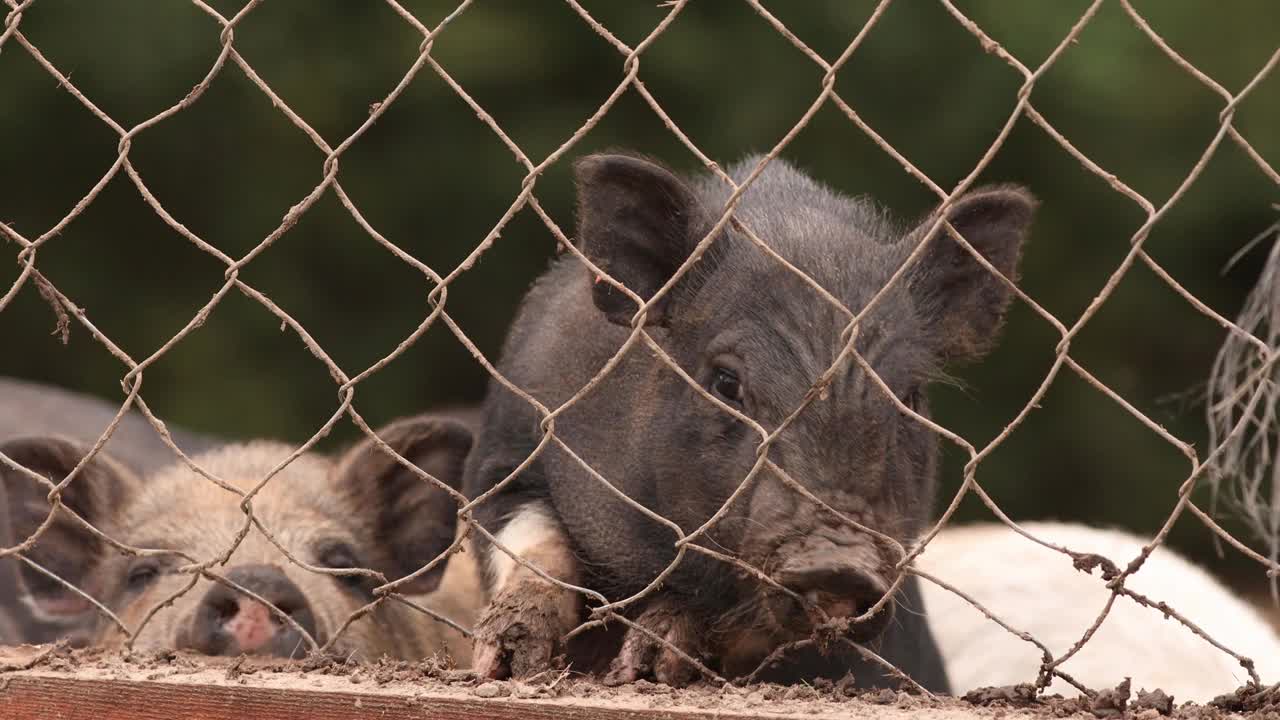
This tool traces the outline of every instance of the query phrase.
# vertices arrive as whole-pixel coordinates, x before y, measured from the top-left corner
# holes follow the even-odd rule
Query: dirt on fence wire
[[[1237,111],[1280,61],[1280,48],[1239,89],[1227,89],[1179,54],[1129,0],[1114,0],[1151,45],[1223,102],[1216,131],[1174,192],[1164,198],[1147,198],[1090,158],[1036,108],[1036,84],[1092,22],[1105,0],[1091,1],[1052,53],[1036,64],[1017,57],[949,0],[940,4],[983,50],[1022,79],[1013,108],[989,147],[960,183],[942,186],[884,138],[836,91],[834,80],[891,4],[881,1],[841,52],[827,56],[807,45],[759,0],[747,4],[822,72],[822,81],[805,113],[737,183],[686,134],[641,79],[646,51],[683,13],[689,0],[663,3],[667,16],[637,43],[625,43],[574,0],[566,5],[616,50],[624,68],[612,93],[572,135],[545,157],[531,156],[432,55],[433,41],[474,4],[467,1],[431,28],[404,3],[385,1],[421,38],[418,55],[358,128],[346,137],[323,137],[236,51],[236,29],[251,21],[261,2],[251,1],[230,17],[197,0],[222,48],[202,81],[171,106],[135,125],[123,125],[23,33],[23,19],[37,0],[7,0],[0,53],[28,55],[64,91],[118,138],[116,160],[57,223],[34,235],[0,224],[22,270],[0,297],[1,313],[21,291],[40,293],[56,316],[57,332],[88,334],[121,363],[124,397],[119,412],[82,459],[62,478],[0,454],[10,475],[41,485],[51,502],[47,521],[0,552],[48,580],[50,590],[93,605],[129,652],[145,628],[204,579],[260,602],[223,565],[246,542],[263,541],[310,574],[350,576],[351,572],[304,561],[291,552],[290,531],[254,514],[256,504],[340,422],[351,420],[374,447],[394,452],[395,438],[379,436],[352,403],[360,383],[405,353],[428,329],[444,325],[489,373],[493,382],[526,401],[540,418],[541,441],[508,483],[550,446],[573,450],[556,433],[554,420],[611,377],[612,361],[565,404],[549,408],[503,376],[450,315],[449,287],[483,258],[517,212],[533,211],[561,248],[639,306],[621,354],[636,346],[650,347],[702,399],[758,434],[757,463],[743,485],[761,471],[789,477],[767,458],[780,433],[823,394],[843,368],[860,367],[903,415],[967,455],[963,484],[917,545],[903,546],[895,577],[952,586],[915,568],[913,561],[949,522],[963,498],[974,496],[1011,530],[1077,564],[1108,569],[1097,581],[1118,601],[1135,601],[1170,620],[1169,631],[1203,636],[1205,653],[1225,653],[1240,664],[1242,679],[1260,682],[1251,662],[1180,613],[1180,597],[1145,597],[1127,584],[1179,520],[1201,523],[1209,536],[1274,576],[1280,564],[1224,529],[1191,493],[1212,474],[1224,449],[1246,434],[1269,396],[1274,337],[1222,315],[1187,290],[1146,250],[1150,233],[1225,146],[1234,146],[1278,187],[1280,174],[1232,124]],[[769,241],[732,212],[740,197],[822,108],[834,108],[938,199],[940,211],[930,233],[945,230],[1058,336],[1052,365],[1024,408],[992,441],[979,447],[924,416],[898,398],[854,344],[859,324],[906,274],[925,242],[863,308],[848,307],[772,249]],[[486,703],[505,703],[505,712],[565,717],[547,708],[564,704],[584,716],[849,716],[851,709],[877,717],[1069,714],[1206,717],[1237,711],[1277,717],[1276,690],[1253,686],[1209,705],[1167,706],[1159,696],[1082,686],[1062,667],[1088,643],[1113,608],[1109,601],[1072,647],[1048,649],[1032,638],[1019,638],[1043,652],[1041,667],[1029,669],[1028,686],[940,700],[904,677],[900,690],[857,692],[835,680],[791,687],[734,685],[657,634],[651,637],[696,666],[702,676],[694,688],[677,690],[645,682],[608,689],[571,673],[551,673],[532,681],[488,682],[438,664],[334,661],[363,618],[388,605],[442,619],[447,613],[426,608],[401,592],[402,585],[463,550],[466,537],[495,538],[473,519],[473,510],[488,498],[471,499],[395,450],[395,462],[418,480],[449,495],[461,531],[441,554],[393,583],[376,567],[362,573],[382,586],[367,603],[358,603],[323,636],[268,602],[277,618],[292,625],[313,659],[296,664],[246,660],[204,662],[185,654],[138,652],[124,658],[62,649],[27,658],[10,651],[11,670],[0,677],[0,699],[35,718],[35,709],[60,710],[47,688],[72,689],[63,680],[82,680],[126,694],[140,687],[153,694],[186,684],[237,702],[252,702],[240,689],[300,693],[381,709],[389,696],[411,715],[438,701],[455,717],[492,716]],[[767,428],[716,398],[665,355],[644,321],[664,292],[645,298],[590,261],[538,202],[539,180],[568,163],[580,142],[627,92],[641,98],[680,144],[729,190],[729,201],[667,286],[691,271],[719,232],[728,226],[814,290],[844,319],[836,356],[779,428]],[[1062,375],[1078,376],[1186,457],[1186,474],[1166,521],[1134,556],[1103,558],[1035,536],[1010,519],[977,480],[982,462],[1016,433],[1053,383]],[[332,377],[340,402],[327,423],[247,485],[222,477],[182,451],[144,399],[143,375],[190,335],[233,293],[257,303],[298,339]],[[418,74],[435,74],[507,148],[526,174],[519,192],[468,256],[452,268],[431,268],[378,231],[344,189],[338,170],[343,156],[384,115]],[[1082,167],[1132,202],[1144,216],[1109,279],[1078,318],[1058,318],[978,253],[944,215],[988,166],[1018,122],[1034,124]],[[185,555],[172,568],[185,585],[147,608],[124,615],[93,596],[103,588],[74,586],[61,565],[41,567],[30,552],[59,518],[130,560],[173,553],[123,541],[68,509],[62,498],[93,478],[93,460],[118,426],[136,412],[141,414],[189,472],[235,503],[241,526],[207,555]],[[129,157],[134,139],[200,103],[213,80],[227,73],[246,78],[315,149],[322,178],[253,248],[236,258],[221,251],[170,213]],[[1188,304],[1223,328],[1256,368],[1227,400],[1231,424],[1213,447],[1197,448],[1133,406],[1071,355],[1071,344],[1136,266],[1148,269]],[[225,268],[225,281],[182,329],[145,356],[132,355],[93,325],[92,312],[40,271],[40,255],[114,181],[130,183],[168,229]],[[430,287],[430,311],[412,334],[358,374],[346,371],[290,312],[245,279],[242,272],[326,196],[335,197],[369,238],[421,274]],[[548,575],[525,558],[509,552],[513,562],[600,606],[584,623],[634,627],[634,610],[659,591],[659,582],[630,597],[608,597]],[[703,545],[723,513],[697,528],[679,528],[676,546],[770,581],[765,571]],[[887,537],[842,515],[793,480],[787,487],[857,531]],[[1057,678],[1077,686],[1081,699],[1056,699],[1041,692]],[[74,695],[112,718],[105,696]],[[870,617],[891,601],[887,594],[861,617]],[[991,630],[1019,635],[1018,627]]]

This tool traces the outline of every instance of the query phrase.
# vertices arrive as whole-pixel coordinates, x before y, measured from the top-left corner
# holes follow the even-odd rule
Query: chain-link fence
[[[1150,597],[1128,586],[1179,519],[1190,517],[1274,579],[1280,564],[1229,531],[1191,495],[1259,423],[1270,424],[1274,333],[1256,323],[1257,308],[1239,324],[1190,292],[1148,252],[1148,239],[1224,146],[1235,146],[1275,186],[1280,174],[1235,125],[1236,114],[1280,62],[1280,46],[1239,90],[1229,90],[1178,53],[1129,0],[1093,0],[1041,63],[1025,63],[950,0],[940,3],[959,28],[1022,79],[1014,105],[993,140],[962,180],[942,185],[886,139],[836,90],[837,77],[892,4],[882,0],[839,54],[817,52],[758,0],[747,0],[750,9],[822,72],[820,88],[793,127],[734,178],[704,152],[641,79],[646,53],[685,12],[688,0],[664,3],[665,17],[639,42],[625,42],[575,0],[566,5],[622,59],[623,74],[598,109],[555,149],[541,157],[529,154],[431,53],[436,39],[477,3],[464,2],[432,27],[398,0],[386,4],[422,37],[417,57],[355,131],[337,141],[323,136],[237,51],[236,34],[264,3],[251,1],[230,16],[199,0],[192,4],[220,27],[220,52],[204,78],[183,99],[131,127],[115,119],[23,33],[24,16],[40,3],[8,0],[0,54],[24,53],[118,138],[114,162],[64,216],[39,234],[0,226],[17,251],[20,274],[0,298],[0,313],[23,291],[39,293],[56,315],[59,333],[87,333],[124,366],[125,401],[92,446],[17,444],[2,456],[10,504],[35,518],[0,555],[21,561],[21,581],[44,616],[98,617],[89,641],[110,637],[128,648],[173,644],[218,655],[230,646],[164,619],[165,614],[214,612],[216,622],[233,621],[244,597],[266,609],[260,623],[293,645],[282,649],[259,637],[254,648],[282,655],[340,654],[422,656],[428,646],[468,654],[475,622],[501,623],[502,607],[481,613],[479,574],[489,573],[499,600],[510,577],[564,591],[581,613],[552,646],[560,648],[603,627],[622,628],[628,644],[653,646],[643,652],[673,656],[695,676],[721,683],[734,679],[714,658],[674,639],[669,628],[645,625],[682,563],[722,564],[766,595],[786,597],[819,619],[802,635],[769,646],[755,668],[733,674],[753,680],[789,654],[839,646],[926,696],[930,692],[850,633],[889,611],[906,582],[937,585],[975,605],[990,619],[989,633],[1010,633],[1041,653],[1040,667],[1027,669],[1041,689],[1059,678],[1091,698],[1097,694],[1062,667],[1088,644],[1117,604],[1132,601],[1173,621],[1166,630],[1201,637],[1204,652],[1231,656],[1251,682],[1261,683],[1254,660],[1181,613],[1179,596]],[[1133,557],[1104,557],[1041,538],[1014,521],[978,480],[982,463],[1017,433],[1060,376],[1076,375],[1186,458],[1186,474],[1163,524]],[[908,285],[935,238],[954,237],[964,253],[954,261],[980,264],[996,293],[1010,294],[1056,334],[1052,365],[1022,408],[990,442],[978,445],[932,420],[862,346],[868,319]],[[937,198],[937,208],[885,282],[855,307],[803,269],[735,210],[819,112],[833,108]],[[390,110],[417,76],[427,73],[440,78],[514,157],[524,173],[519,192],[465,258],[450,269],[433,268],[377,229],[342,186],[342,157]],[[1078,316],[1060,319],[961,230],[954,214],[1020,121],[1030,121],[1078,164],[1133,204],[1144,216],[1107,281]],[[1172,193],[1154,201],[1102,167],[1037,109],[1036,86],[1105,6],[1116,6],[1168,60],[1223,101],[1215,132]],[[234,257],[185,226],[129,158],[136,138],[199,104],[214,80],[232,72],[248,80],[317,151],[324,177],[250,250]],[[582,139],[632,92],[707,171],[726,199],[662,281],[645,289],[629,287],[563,229],[538,199],[539,182],[577,157]],[[301,446],[251,445],[200,453],[203,444],[175,438],[143,399],[143,376],[237,293],[259,305],[297,336],[333,380],[341,403],[324,424]],[[524,387],[507,377],[451,315],[450,288],[488,254],[514,217],[535,214],[564,252],[589,269],[600,292],[628,299],[625,339],[567,400],[549,405],[543,388]],[[822,373],[804,379],[803,399],[766,424],[696,377],[701,370],[677,362],[664,335],[650,323],[684,279],[695,276],[730,234],[814,295],[808,316],[840,318]],[[755,438],[750,471],[693,526],[668,519],[579,455],[571,434],[556,433],[557,422],[610,382],[630,353],[656,357],[701,408]],[[222,267],[224,281],[183,327],[143,358],[132,355],[91,322],[91,312],[40,271],[39,256],[119,178],[125,177],[163,224]],[[245,277],[245,271],[325,197],[335,198],[366,235],[429,283],[429,311],[411,334],[363,371],[348,373],[294,315]],[[1145,267],[1197,312],[1223,328],[1248,371],[1212,400],[1235,409],[1208,448],[1196,448],[1134,405],[1072,355],[1072,345],[1135,267]],[[789,430],[814,414],[851,372],[899,419],[964,453],[963,484],[917,538],[894,532],[888,520],[856,514],[819,492],[800,470],[775,461]],[[538,473],[546,452],[669,536],[670,563],[630,593],[607,595],[564,567],[544,567],[497,526],[476,521],[481,508]],[[1010,529],[1082,569],[1099,568],[1109,599],[1070,648],[1050,648],[968,595],[962,578],[944,579],[913,564],[971,496]],[[461,459],[472,446],[445,412],[376,429],[354,408],[357,389],[438,326],[446,328],[488,373],[493,393],[519,397],[538,424],[532,447],[489,487],[464,494]],[[891,550],[892,567],[879,599],[832,617],[815,601],[715,539],[731,510],[767,481],[785,489],[786,502]],[[114,434],[136,422],[136,410],[181,463],[140,480],[106,460]],[[337,463],[315,454],[316,445],[347,418],[362,430],[363,440]],[[1257,470],[1246,493],[1255,525],[1274,529],[1276,502],[1265,502],[1265,470]],[[243,569],[247,565],[283,564],[301,600]],[[67,541],[111,559],[100,573],[65,555]],[[151,533],[195,532],[184,550]],[[493,415],[478,423],[482,450]],[[483,645],[476,659],[503,664]],[[168,513],[169,526],[141,521]],[[64,552],[39,556],[42,542]],[[237,636],[244,651],[256,630]],[[573,529],[574,517],[552,521]],[[826,435],[832,447],[847,439]]]

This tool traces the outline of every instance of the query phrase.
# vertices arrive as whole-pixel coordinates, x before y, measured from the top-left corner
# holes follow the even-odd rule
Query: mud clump
[[[982,706],[1001,705],[1015,707],[1027,707],[1037,704],[1036,688],[1033,684],[1026,683],[1009,686],[977,688],[965,694],[962,699],[968,703]]]
[[[1131,693],[1131,682],[1129,678],[1125,678],[1119,685],[1112,689],[1099,692],[1090,702],[1089,710],[1096,718],[1116,718],[1124,716]]]
[[[375,684],[382,685],[398,682],[421,682],[429,680],[440,680],[451,683],[474,681],[476,676],[471,671],[457,669],[452,659],[446,655],[434,655],[423,660],[414,662],[390,659],[386,657],[366,666],[369,675]]]
[[[641,679],[630,684],[631,689],[638,694],[647,695],[651,695],[658,694],[667,695],[672,693],[674,689],[668,685],[660,684]],[[615,683],[610,686],[618,686],[626,683]],[[611,683],[605,682],[606,686]]]
[[[887,689],[882,689],[877,691],[863,695],[862,697],[869,702],[884,705],[895,703],[897,699],[897,695],[894,691]]]
[[[1234,692],[1216,697],[1208,704],[1212,707],[1230,712],[1255,713],[1261,715],[1274,713],[1280,716],[1280,685],[1262,687],[1252,682],[1239,688]]]
[[[244,654],[235,658],[227,667],[225,673],[227,680],[233,680],[237,679],[243,675],[250,675],[257,671],[255,668],[245,668],[244,665],[247,658]]]
[[[1174,706],[1174,699],[1159,688],[1149,692],[1142,690],[1138,691],[1137,699],[1132,703],[1131,707],[1137,714],[1149,710],[1154,710],[1160,715],[1168,716],[1172,714]]]
[[[1035,685],[1028,683],[1009,686],[980,688],[965,694],[961,699],[966,703],[983,707],[1034,709],[1047,716],[1064,717],[1087,713],[1097,718],[1133,718],[1148,720],[1162,716],[1168,716],[1174,713],[1173,699],[1161,690],[1140,691],[1137,699],[1130,703],[1131,689],[1130,679],[1126,679],[1114,688],[1099,692],[1095,695],[1068,698],[1058,695],[1038,696]]]
[[[506,682],[498,681],[490,681],[479,685],[473,689],[472,693],[477,697],[484,698],[492,698],[507,697],[511,695],[511,689]]]
[[[65,645],[55,644],[31,645],[22,645],[0,648],[0,671],[13,671],[29,669],[45,663],[50,660],[55,653],[65,649]]]

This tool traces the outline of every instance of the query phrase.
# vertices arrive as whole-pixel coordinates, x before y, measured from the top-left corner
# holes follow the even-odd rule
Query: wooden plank
[[[382,720],[432,718],[443,720],[587,720],[679,720],[805,718],[809,720],[848,718],[954,720],[1036,718],[1034,711],[976,708],[950,698],[937,703],[890,693],[885,703],[777,688],[732,689],[698,688],[679,690],[647,684],[615,689],[568,677],[551,694],[537,686],[500,683],[481,690],[473,679],[441,679],[419,665],[404,664],[387,669],[379,666],[344,666],[308,671],[296,664],[278,662],[255,666],[246,661],[172,656],[126,660],[114,655],[91,658],[64,654],[43,658],[35,668],[0,673],[0,720],[178,720],[185,717],[206,720]],[[488,698],[486,690],[511,696]]]
[[[656,713],[650,710],[593,707],[523,700],[468,698],[464,696],[440,697],[421,697],[242,686],[216,686],[105,679],[82,680],[71,677],[10,677],[0,695],[0,715],[9,720],[173,720],[184,717],[211,720],[384,720],[392,718],[438,718],[442,720],[467,720],[525,718],[532,720],[575,720],[593,718],[624,720],[709,717],[706,713]]]

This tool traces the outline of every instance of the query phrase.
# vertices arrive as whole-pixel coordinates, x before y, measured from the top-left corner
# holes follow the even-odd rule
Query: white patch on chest
[[[534,502],[520,506],[507,523],[495,536],[499,543],[516,555],[527,558],[531,555],[531,551],[546,544],[561,542],[564,533],[544,502]],[[496,594],[505,587],[518,565],[515,560],[496,546],[490,546],[488,562],[493,582],[491,591]]]

